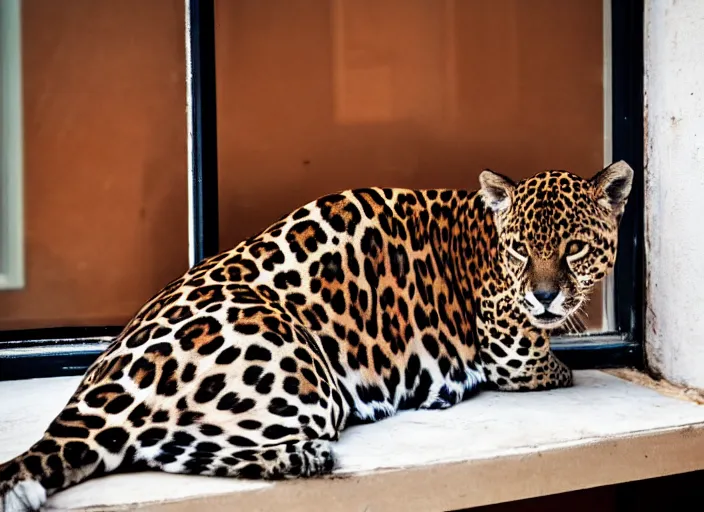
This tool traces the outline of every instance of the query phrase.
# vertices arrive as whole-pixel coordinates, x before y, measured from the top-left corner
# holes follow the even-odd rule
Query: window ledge
[[[113,510],[137,507],[152,510],[185,511],[197,508],[214,512],[233,509],[248,510],[397,510],[401,502],[405,510],[458,509],[697,470],[704,469],[704,407],[600,371],[578,371],[575,388],[532,393],[485,392],[446,411],[411,411],[378,423],[347,429],[337,447],[339,467],[333,477],[272,483],[154,473],[114,475],[87,482],[52,496],[47,504],[47,510]],[[35,441],[78,384],[78,377],[1,382],[2,410],[0,417],[0,460],[6,460]]]

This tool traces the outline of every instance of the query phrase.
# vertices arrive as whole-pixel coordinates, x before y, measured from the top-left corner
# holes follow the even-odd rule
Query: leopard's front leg
[[[541,390],[569,387],[572,385],[572,371],[554,355],[550,347],[548,332],[532,327],[521,327],[511,326],[502,329],[503,322],[489,325],[479,321],[477,330],[480,352],[488,387],[506,391],[518,391]]]

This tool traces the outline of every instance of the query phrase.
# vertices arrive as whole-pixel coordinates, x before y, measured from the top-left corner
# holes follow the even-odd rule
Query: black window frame
[[[553,341],[553,348],[560,358],[574,369],[621,367],[643,368],[643,277],[644,273],[643,168],[644,140],[643,117],[643,0],[611,0],[612,62],[612,160],[626,160],[636,172],[629,203],[622,221],[619,237],[619,253],[614,272],[614,293],[616,297],[616,331],[559,338]],[[189,107],[189,239],[190,265],[218,252],[218,183],[216,121],[214,0],[189,0],[186,17],[187,64],[190,81],[188,89]],[[0,380],[76,375],[82,374],[104,349],[109,341],[121,332],[123,326],[99,326],[0,331]]]

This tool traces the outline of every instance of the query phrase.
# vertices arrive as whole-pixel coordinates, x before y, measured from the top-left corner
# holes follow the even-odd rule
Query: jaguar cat
[[[587,180],[565,171],[546,171],[518,182],[488,170],[480,174],[480,191],[365,188],[328,195],[303,206],[231,250],[203,260],[160,291],[138,313],[87,371],[74,395],[35,446],[0,468],[0,510],[37,510],[51,493],[93,477],[119,471],[151,470],[255,479],[275,479],[326,474],[335,467],[334,444],[347,425],[379,420],[404,409],[444,409],[457,404],[482,387],[507,391],[552,389],[572,385],[571,370],[552,354],[548,335],[578,311],[590,291],[613,267],[617,252],[618,227],[631,189],[633,170],[621,160]]]

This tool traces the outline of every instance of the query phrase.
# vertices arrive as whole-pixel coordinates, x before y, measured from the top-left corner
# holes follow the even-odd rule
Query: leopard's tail
[[[48,432],[43,439],[26,452],[0,466],[0,512],[14,512],[37,511],[46,501],[48,496],[54,492],[97,475],[105,473],[105,466],[97,451],[90,448],[86,439],[54,438]]]
[[[41,484],[39,479],[31,474],[23,460],[32,455],[28,452],[0,466],[0,512],[9,512],[37,510],[44,504],[47,498],[46,488]]]

